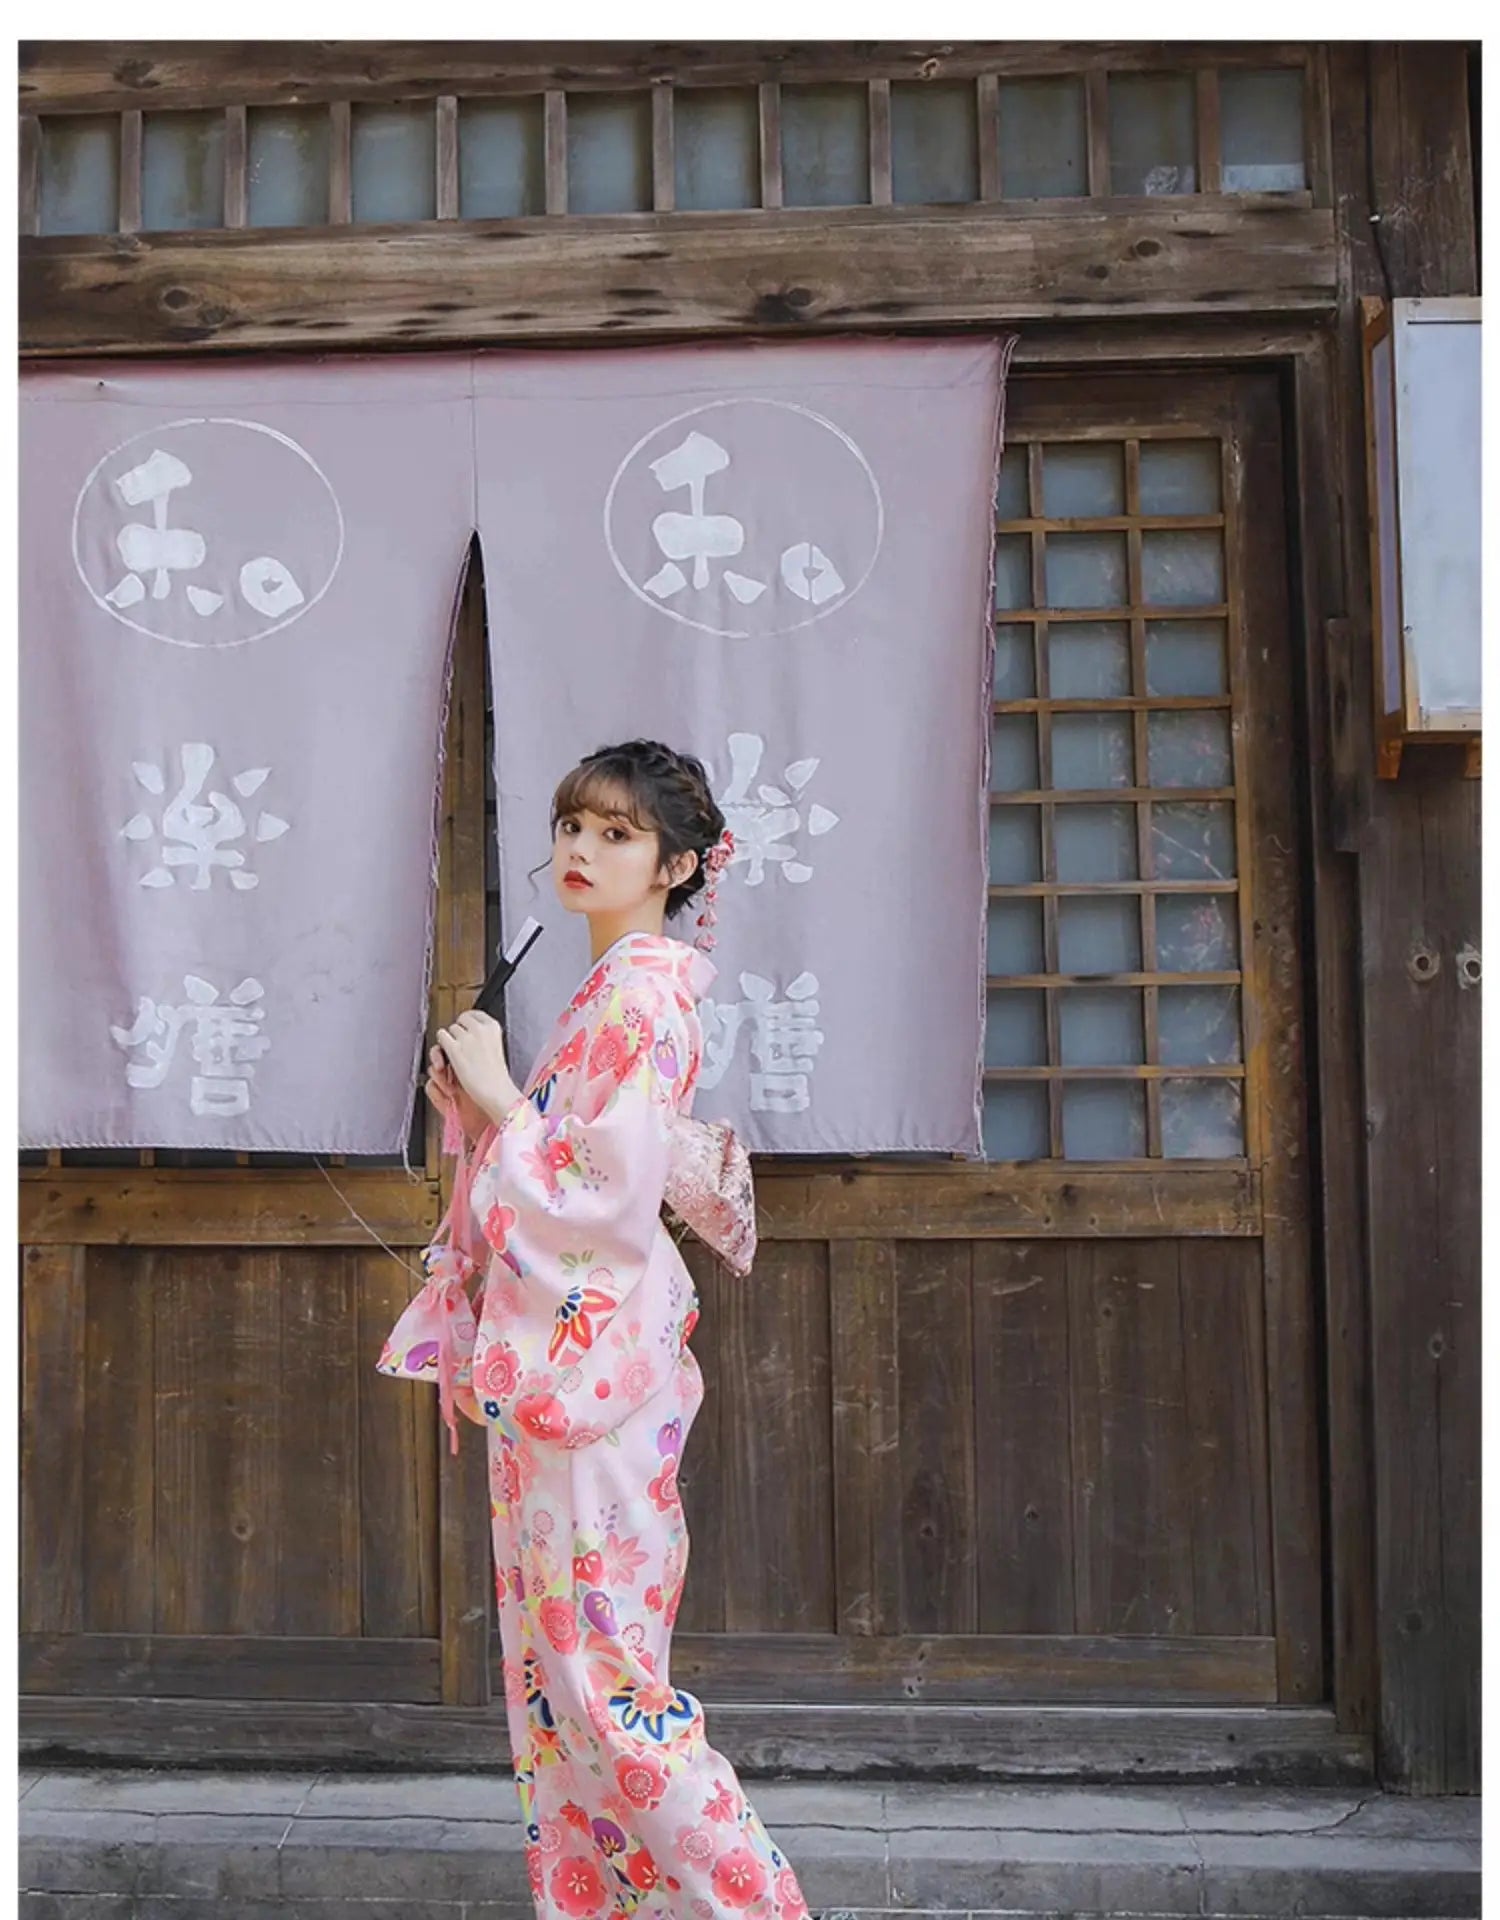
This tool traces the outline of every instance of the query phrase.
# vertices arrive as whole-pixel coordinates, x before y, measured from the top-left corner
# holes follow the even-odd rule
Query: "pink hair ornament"
[[[703,858],[708,877],[704,897],[704,910],[698,917],[696,924],[705,930],[693,941],[696,948],[706,951],[716,946],[716,936],[709,929],[717,922],[715,903],[719,874],[732,857],[735,846],[734,836],[727,825],[719,839]]]

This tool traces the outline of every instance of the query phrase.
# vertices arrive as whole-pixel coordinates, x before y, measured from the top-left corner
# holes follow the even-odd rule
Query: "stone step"
[[[814,1912],[872,1920],[884,1915],[1134,1917],[1299,1916],[1301,1920],[1459,1920],[1480,1914],[1480,1799],[1399,1798],[1376,1790],[974,1785],[747,1781],[747,1792],[795,1869]],[[506,1774],[300,1774],[61,1770],[23,1773],[19,1828],[22,1920],[395,1920],[533,1920],[514,1790]]]

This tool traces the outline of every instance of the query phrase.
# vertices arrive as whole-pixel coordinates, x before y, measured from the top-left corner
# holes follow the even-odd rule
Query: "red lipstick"
[[[593,883],[578,872],[571,872],[565,875],[564,884],[571,887],[584,888],[590,887]]]

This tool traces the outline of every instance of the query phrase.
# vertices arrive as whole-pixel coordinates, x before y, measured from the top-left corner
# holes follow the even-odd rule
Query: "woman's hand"
[[[466,1093],[488,1122],[500,1123],[511,1108],[524,1097],[510,1075],[505,1055],[502,1027],[492,1017],[474,1008],[460,1014],[451,1027],[440,1029],[436,1037],[462,1092]]]
[[[428,1098],[439,1114],[445,1118],[450,1111],[455,1111],[460,1128],[471,1145],[489,1124],[487,1118],[457,1080],[441,1047],[434,1045],[429,1052],[429,1075],[423,1086]]]

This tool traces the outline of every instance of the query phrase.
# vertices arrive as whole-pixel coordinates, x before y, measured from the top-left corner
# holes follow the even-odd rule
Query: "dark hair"
[[[613,811],[617,803],[637,830],[657,832],[661,866],[667,866],[685,852],[696,852],[698,860],[690,875],[668,891],[664,916],[673,918],[702,890],[707,878],[703,859],[721,836],[727,823],[710,790],[706,768],[697,757],[679,753],[656,740],[637,739],[601,748],[586,756],[558,785],[551,804],[550,830],[554,835],[560,819],[589,807],[600,813]]]

